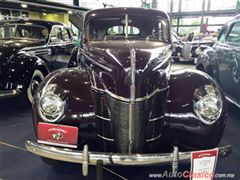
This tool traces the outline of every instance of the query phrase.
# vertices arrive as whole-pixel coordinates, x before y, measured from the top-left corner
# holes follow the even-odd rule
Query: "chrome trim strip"
[[[233,99],[226,95],[225,98],[231,103],[237,107],[240,108],[240,104],[236,103],[238,102],[234,100]]]
[[[98,115],[96,115],[96,117],[106,121],[111,121],[111,119],[110,118],[106,118]]]
[[[126,14],[125,17],[125,32],[126,30],[125,35],[126,40],[128,37],[128,14]]]
[[[91,63],[102,68],[103,69],[109,72],[113,72],[111,71],[113,70],[101,64],[94,60],[90,57],[86,55],[85,56],[90,62],[91,60]]]
[[[149,119],[149,122],[153,122],[161,119],[165,117],[165,115],[151,119]]]
[[[131,63],[131,78],[130,93],[130,104],[134,104],[135,103],[136,95],[136,88],[135,83],[136,75],[135,77],[136,73],[136,51],[132,48],[130,49]]]
[[[106,89],[105,90],[97,88],[98,87],[91,86],[93,89],[103,92],[107,93],[108,95],[116,99],[126,102],[130,102],[130,99],[128,98],[124,98],[126,97],[119,96],[115,94],[114,94]],[[140,102],[150,98],[156,94],[156,93],[164,91],[168,89],[170,87],[168,86],[166,87],[161,89],[157,89],[150,94],[146,96],[140,98],[136,98],[135,101],[136,102]]]
[[[172,54],[171,53],[170,51],[165,57],[163,61],[154,68],[153,67],[153,71],[154,71],[158,70],[161,66],[162,68],[162,65],[166,63],[168,61]]]
[[[81,114],[81,117],[86,118],[90,118],[95,117],[95,113],[93,112],[87,112],[89,113],[85,113]]]
[[[132,129],[133,129],[134,117],[134,106],[136,98],[136,88],[135,84],[136,74],[136,52],[134,48],[132,47],[130,47],[130,51],[131,71],[131,77],[130,94],[129,112],[129,120],[128,125],[129,125],[128,129],[128,133],[129,143],[128,152],[131,153],[132,151],[133,137],[134,137]],[[128,21],[128,17],[126,14],[126,19],[124,20]],[[130,42],[128,40],[129,45],[131,46]],[[128,24],[128,22],[125,23]]]
[[[150,139],[146,139],[146,142],[151,142],[161,137],[161,134],[155,137]]]
[[[93,152],[89,151],[89,164],[96,165],[98,160],[102,160],[104,165],[149,165],[164,164],[168,164],[173,162],[173,153],[166,153],[144,154],[127,154],[119,153],[97,152]],[[83,163],[83,153],[82,151],[63,148],[59,148],[48,146],[42,144],[36,143],[30,141],[26,141],[25,145],[28,150],[34,154],[47,158],[69,162],[78,163]],[[179,163],[189,163],[191,160],[191,151],[186,152],[179,152]],[[228,146],[219,147],[217,148],[219,152],[219,157],[224,157],[232,152],[232,147],[228,145]]]
[[[38,55],[36,56],[41,55],[50,55],[51,54],[51,50],[49,49],[42,49],[38,50],[34,50],[36,51],[32,50],[30,51],[26,51],[24,52],[29,53],[33,55]]]
[[[113,139],[102,136],[98,134],[97,136],[101,138],[102,139],[113,142],[115,140]]]
[[[187,112],[189,113],[167,113],[164,115],[168,118],[173,118],[178,119],[176,118],[184,119],[191,118],[195,119],[199,119],[196,115],[191,112]]]
[[[73,148],[77,148],[77,145],[75,145],[63,144],[51,142],[39,140],[37,142],[41,144],[51,145],[56,146],[64,147]]]
[[[22,91],[18,89],[14,89],[16,90],[0,90],[0,99],[11,97],[14,97],[20,95]]]

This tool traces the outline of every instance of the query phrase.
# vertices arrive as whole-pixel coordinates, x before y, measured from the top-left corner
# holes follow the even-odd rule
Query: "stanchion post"
[[[97,180],[103,180],[103,161],[101,160],[97,160],[97,165],[96,170],[97,172],[96,171]]]

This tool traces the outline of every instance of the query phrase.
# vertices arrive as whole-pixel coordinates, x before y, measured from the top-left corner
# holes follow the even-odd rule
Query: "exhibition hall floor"
[[[87,179],[91,180],[96,179],[96,167],[90,167],[88,177],[82,177],[81,165],[71,166],[64,166],[60,167],[58,172],[55,171],[50,167],[42,162],[41,158],[26,151],[24,144],[26,140],[31,140],[35,141],[35,137],[32,124],[31,115],[31,107],[22,105],[18,98],[0,100],[0,175],[0,180],[68,180],[72,180]],[[216,169],[216,173],[221,177],[214,179],[231,180],[240,180],[240,139],[239,141],[240,133],[240,112],[230,105],[230,108],[228,120],[221,144],[224,145],[230,144],[233,148],[233,152],[228,156],[218,161]],[[170,167],[165,167],[156,166],[152,167],[106,167],[114,172],[110,172],[104,168],[103,172],[104,180],[124,179],[162,179],[160,178],[148,178],[152,174],[163,173],[166,168],[170,171]],[[182,69],[191,68],[194,66],[183,63],[182,64],[174,65],[173,68],[177,69],[181,68]],[[189,166],[180,166],[180,171],[188,170]],[[233,175],[227,179],[222,177],[227,174]]]

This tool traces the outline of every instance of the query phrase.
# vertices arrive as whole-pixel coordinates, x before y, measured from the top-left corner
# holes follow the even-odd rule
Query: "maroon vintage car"
[[[222,136],[226,120],[226,106],[224,96],[218,85],[211,77],[204,73],[196,70],[184,70],[172,72],[170,68],[172,50],[169,17],[163,12],[149,9],[133,8],[110,8],[90,11],[84,16],[82,41],[80,47],[74,51],[71,62],[72,66],[78,64],[78,67],[58,70],[49,75],[39,87],[35,95],[33,106],[33,120],[38,142],[26,142],[27,149],[33,153],[42,156],[45,162],[50,163],[54,160],[79,163],[83,163],[83,171],[86,176],[88,164],[95,164],[100,160],[106,165],[142,165],[172,163],[175,170],[177,163],[190,162],[191,151],[217,148],[220,157],[225,155],[232,150],[230,146],[217,147]]]

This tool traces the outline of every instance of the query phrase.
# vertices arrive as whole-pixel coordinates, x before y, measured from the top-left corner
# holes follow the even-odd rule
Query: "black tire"
[[[39,85],[43,80],[44,78],[44,74],[42,73],[43,72],[37,69],[35,69],[33,73],[32,77],[28,86],[26,89],[26,97],[31,104],[33,101],[33,96],[36,90]]]

